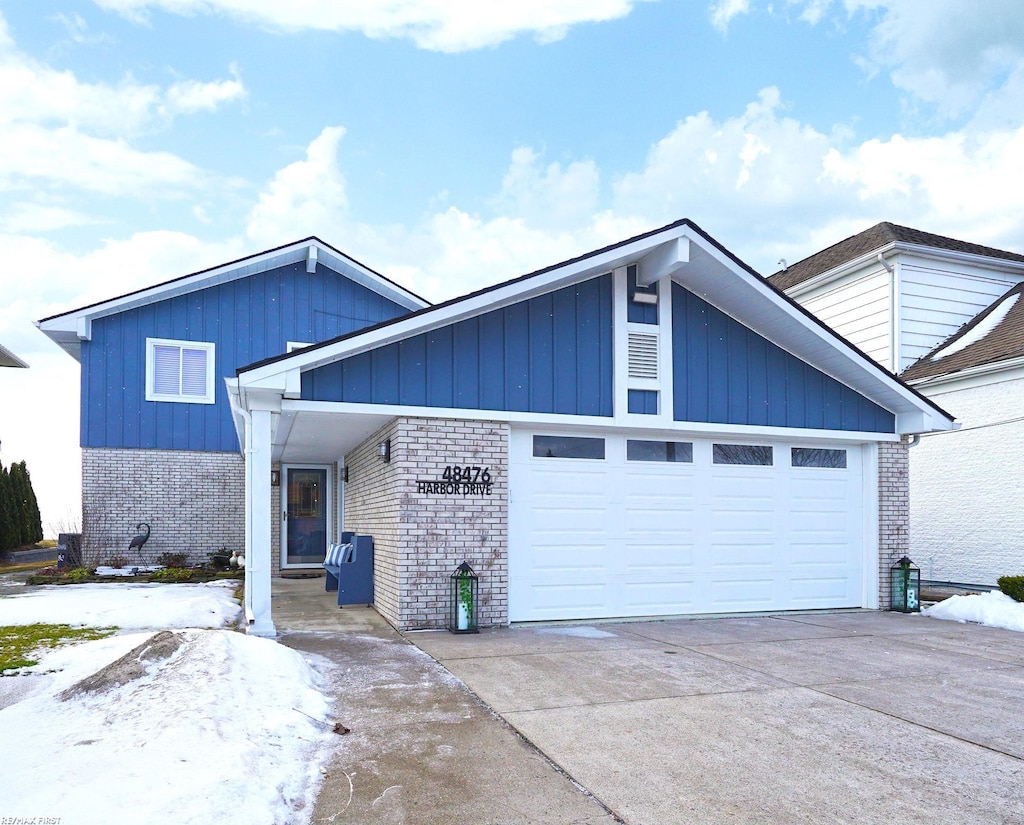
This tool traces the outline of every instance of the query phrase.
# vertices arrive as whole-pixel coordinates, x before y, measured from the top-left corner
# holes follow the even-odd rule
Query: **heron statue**
[[[140,532],[131,539],[128,550],[137,549],[139,553],[140,562],[142,559],[142,550],[143,546],[149,539],[151,531],[150,525],[146,523],[138,523],[135,529],[140,530],[145,529],[144,533]]]

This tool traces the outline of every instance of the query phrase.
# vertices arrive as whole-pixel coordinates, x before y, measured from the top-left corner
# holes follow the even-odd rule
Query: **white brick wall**
[[[891,567],[903,556],[909,554],[909,486],[908,445],[905,441],[879,443],[878,450],[879,518],[879,607],[884,610],[890,607]]]
[[[479,620],[481,627],[508,623],[508,490],[507,486],[508,428],[505,424],[457,420],[398,418],[380,430],[345,458],[350,473],[345,492],[345,530],[373,535],[375,548],[375,600],[377,609],[399,629],[448,626],[449,576],[462,561],[467,561],[479,576]],[[416,479],[439,480],[446,466],[487,466],[492,479],[491,495],[445,495],[417,492]],[[383,463],[376,454],[379,442],[391,438],[391,463]]]
[[[223,548],[244,551],[244,463],[238,453],[90,448],[82,450],[83,540],[83,559],[87,565],[101,564],[118,555],[133,563],[155,563],[162,553],[185,553],[190,563],[207,560],[210,552]],[[141,554],[127,548],[139,522],[149,523],[152,533]]]
[[[1001,575],[1024,575],[1024,422],[1024,378],[931,395],[934,401],[957,418],[962,430],[924,437],[910,452],[911,472],[910,493],[910,556],[921,568],[923,578],[994,586]]]

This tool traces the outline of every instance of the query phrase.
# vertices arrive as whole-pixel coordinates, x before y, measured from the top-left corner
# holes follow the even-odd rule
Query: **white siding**
[[[999,273],[990,270],[944,269],[941,264],[928,264],[921,258],[912,259],[903,256],[900,267],[901,339],[900,346],[900,367],[901,371],[925,355],[938,344],[949,337],[1022,278]]]
[[[800,295],[797,300],[807,309],[879,363],[888,366],[890,355],[890,281],[888,273],[880,266],[872,271],[862,271],[831,283],[823,290]]]
[[[924,437],[910,452],[910,554],[927,579],[993,585],[999,576],[1009,574],[1024,576],[1024,421],[974,429],[969,429],[1024,416],[1024,378],[928,396],[960,420],[964,430]]]

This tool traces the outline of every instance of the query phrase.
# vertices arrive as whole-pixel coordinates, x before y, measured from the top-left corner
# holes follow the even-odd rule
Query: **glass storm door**
[[[282,567],[303,567],[320,565],[325,558],[330,527],[331,502],[330,475],[327,467],[284,467],[285,478],[282,523]]]

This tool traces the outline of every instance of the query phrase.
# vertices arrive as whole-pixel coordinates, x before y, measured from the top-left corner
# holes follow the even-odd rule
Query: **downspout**
[[[895,270],[895,266],[887,262],[880,251],[877,255],[877,261],[886,271],[890,277],[889,289],[890,297],[890,342],[890,370],[894,375],[899,373],[899,290]]]

